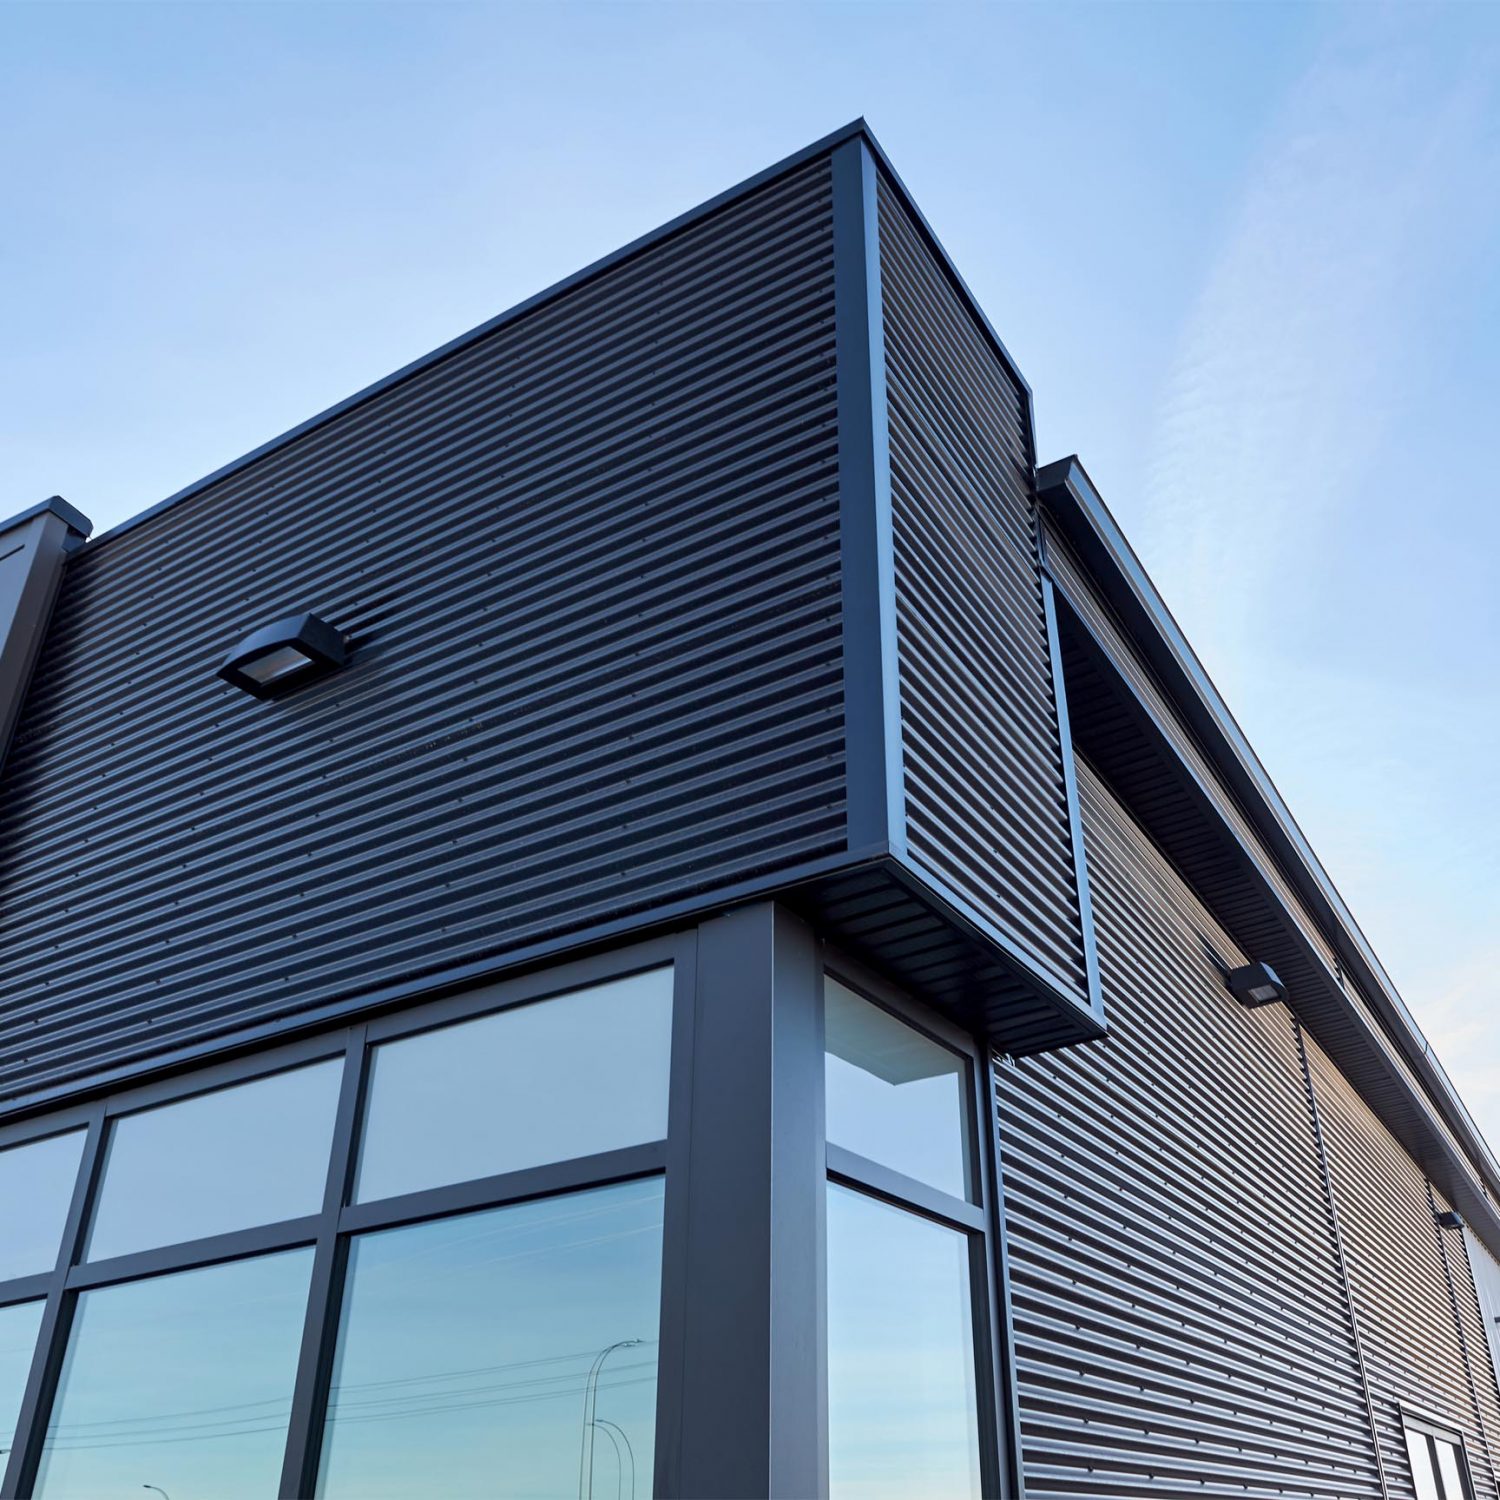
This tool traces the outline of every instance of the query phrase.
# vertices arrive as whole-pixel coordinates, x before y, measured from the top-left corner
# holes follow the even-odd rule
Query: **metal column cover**
[[[803,1500],[827,1492],[826,1325],[823,1291],[825,1184],[823,1109],[822,968],[818,943],[807,925],[769,902],[743,909],[700,926],[693,1033],[692,1101],[687,1150],[687,1254],[682,1266],[681,1447],[658,1478],[659,1493],[689,1500],[737,1500],[753,1496]]]
[[[1377,1500],[1382,1491],[1291,1020],[1282,1007],[1246,1011],[1227,993],[1223,967],[1245,958],[1090,769],[1079,767],[1109,1038],[998,1070],[1027,1495],[1112,1500],[1125,1497],[1230,1496],[1263,1500]]]

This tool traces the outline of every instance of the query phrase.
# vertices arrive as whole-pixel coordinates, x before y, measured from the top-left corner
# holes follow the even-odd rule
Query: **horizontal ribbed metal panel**
[[[1284,1007],[1245,1010],[1228,995],[1219,965],[1243,958],[1229,937],[1091,770],[1079,768],[1109,1038],[998,1069],[1026,1486],[1029,1496],[1130,1497],[1220,1496],[1341,1500],[1381,1495],[1374,1449],[1293,1026]]]
[[[1048,562],[1068,607],[1062,613],[1061,630],[1071,727],[1076,741],[1245,952],[1272,963],[1288,986],[1299,1016],[1406,1146],[1430,1171],[1448,1176],[1448,1190],[1464,1193],[1471,1212],[1484,1191],[1471,1161],[1436,1108],[1421,1104],[1427,1094],[1388,1030],[1342,966],[1329,940],[1300,902],[1223,784],[1067,541],[1048,530]],[[1442,1162],[1468,1163],[1460,1178]]]
[[[1025,391],[995,354],[890,184],[882,177],[879,190],[880,261],[888,406],[899,680],[908,857],[915,867],[958,895],[1034,960],[1062,992],[1088,1003],[1085,957],[1030,496],[1031,440]]]
[[[1446,1254],[1424,1175],[1319,1047],[1309,1041],[1309,1055],[1328,1152],[1330,1174],[1338,1204],[1351,1285],[1393,1500],[1416,1500],[1400,1425],[1402,1406],[1463,1433],[1479,1500],[1498,1493],[1487,1444],[1493,1434],[1476,1406],[1476,1386],[1448,1279],[1462,1259],[1462,1245],[1455,1236],[1451,1255]],[[1493,1380],[1487,1369],[1479,1371],[1487,1390]],[[1466,1300],[1473,1300],[1472,1284],[1467,1285]],[[1490,1402],[1489,1423],[1496,1418]]]
[[[0,1092],[11,1096],[453,964],[839,851],[845,831],[830,197],[826,157],[744,197],[380,393],[72,563],[6,774],[0,818]],[[218,659],[247,630],[308,607],[356,636],[352,668],[275,704],[258,703],[215,680]]]

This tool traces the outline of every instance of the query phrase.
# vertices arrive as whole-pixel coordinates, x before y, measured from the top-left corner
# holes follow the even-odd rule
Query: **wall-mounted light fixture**
[[[217,673],[225,681],[259,698],[274,697],[345,665],[351,652],[348,637],[315,615],[306,613],[281,620],[250,633],[232,650]]]
[[[1253,1008],[1287,1000],[1287,988],[1268,964],[1255,962],[1233,969],[1228,976],[1229,989],[1241,1003]]]

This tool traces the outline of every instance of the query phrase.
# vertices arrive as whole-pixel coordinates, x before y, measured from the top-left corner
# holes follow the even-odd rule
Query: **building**
[[[1493,1500],[1497,1492],[1500,1168],[1076,459],[1035,467],[1029,390],[867,130],[856,123],[458,340],[100,538],[58,499],[0,527],[0,1420],[6,1496],[329,1497],[1198,1496]]]

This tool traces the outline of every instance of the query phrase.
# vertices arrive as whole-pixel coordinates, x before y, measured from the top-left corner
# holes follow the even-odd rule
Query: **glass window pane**
[[[1462,1476],[1460,1459],[1455,1444],[1434,1438],[1434,1448],[1437,1456],[1439,1473],[1443,1483],[1445,1500],[1468,1500],[1469,1491]]]
[[[233,1262],[85,1292],[80,1294],[35,1493],[39,1500],[96,1500],[109,1495],[141,1495],[145,1486],[157,1486],[174,1499],[261,1500],[277,1492],[311,1272],[312,1251],[307,1249]]]
[[[121,1117],[111,1125],[101,1191],[87,1245],[87,1259],[96,1260],[315,1213],[322,1207],[341,1073],[341,1061],[330,1060]]]
[[[362,1202],[658,1140],[666,1136],[672,980],[668,967],[380,1045],[374,1051],[355,1198]]]
[[[317,1492],[325,1500],[407,1500],[423,1494],[450,1500],[575,1500],[578,1495],[649,1497],[653,1492],[655,1402],[662,1229],[662,1184],[655,1178],[369,1234],[353,1244]]]
[[[827,1140],[956,1197],[972,1199],[972,1174],[969,1161],[969,1116],[965,1060],[829,977],[825,982],[825,1028],[826,1132]]]
[[[1425,1434],[1408,1429],[1405,1433],[1405,1440],[1412,1469],[1417,1500],[1442,1500],[1437,1485],[1429,1443]]]
[[[80,1164],[85,1132],[77,1131],[0,1150],[0,1202],[6,1209],[0,1216],[0,1281],[50,1271],[55,1267]]]
[[[12,1444],[43,1314],[45,1302],[38,1300],[0,1308],[0,1469]]]
[[[834,1500],[888,1500],[897,1496],[980,1497],[981,1488],[968,1246],[964,1235],[854,1191],[830,1183],[828,1191],[827,1244],[830,1494]]]

